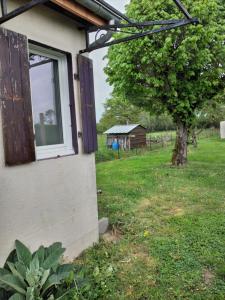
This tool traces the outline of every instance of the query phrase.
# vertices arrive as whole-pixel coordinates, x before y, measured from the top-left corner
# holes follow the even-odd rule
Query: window
[[[74,154],[72,143],[71,116],[70,111],[70,102],[69,95],[68,74],[67,59],[65,54],[37,46],[30,45],[29,50],[30,73],[31,93],[34,129],[35,133],[36,155],[37,159],[42,159],[66,155]]]

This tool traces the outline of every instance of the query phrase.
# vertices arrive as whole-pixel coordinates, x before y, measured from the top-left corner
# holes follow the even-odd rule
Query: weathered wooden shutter
[[[5,158],[6,165],[14,165],[28,163],[35,160],[35,153],[33,127],[32,115],[31,98],[29,73],[28,48],[27,38],[20,34],[1,28],[0,29],[0,97],[2,117],[3,134]]]
[[[82,118],[83,136],[83,147],[85,153],[91,153],[97,151],[97,137],[96,122],[95,105],[94,88],[93,69],[93,65],[92,60],[79,54],[78,58],[79,74],[80,83],[81,101]]]
[[[74,78],[73,67],[72,56],[71,54],[67,54],[68,73],[69,82],[69,86],[70,104],[71,119],[72,135],[73,147],[76,155],[77,153],[78,155],[78,142],[77,133],[76,114],[75,99],[74,90],[74,86],[73,82]]]

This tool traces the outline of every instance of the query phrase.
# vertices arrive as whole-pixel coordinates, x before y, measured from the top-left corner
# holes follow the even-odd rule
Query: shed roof
[[[104,134],[127,134],[129,133],[139,126],[143,127],[144,129],[144,127],[139,124],[130,124],[128,125],[116,125],[104,132]]]

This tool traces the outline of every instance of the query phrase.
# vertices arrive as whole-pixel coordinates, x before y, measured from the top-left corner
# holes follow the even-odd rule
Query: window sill
[[[55,159],[67,156],[71,156],[76,154],[75,153],[73,149],[67,149],[69,150],[59,151],[50,151],[46,152],[46,151],[41,153],[41,151],[36,153],[36,160],[39,161],[51,159]]]

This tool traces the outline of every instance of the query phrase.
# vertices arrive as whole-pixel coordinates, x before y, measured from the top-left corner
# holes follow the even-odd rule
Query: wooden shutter
[[[29,70],[28,51],[27,44],[28,46],[27,38],[20,34],[1,28],[0,29],[0,97],[2,117],[3,135],[5,158],[6,165],[14,165],[28,163],[35,160],[35,153],[33,127],[31,101]]]
[[[78,58],[79,74],[80,83],[81,101],[82,118],[83,136],[83,143],[84,153],[91,153],[97,151],[97,135],[96,124],[95,103],[94,90],[93,69],[93,65],[92,60],[79,54]]]
[[[67,54],[68,73],[69,82],[69,86],[70,104],[71,119],[72,135],[73,147],[76,155],[77,153],[78,155],[78,141],[77,134],[76,115],[75,101],[74,88],[74,81],[73,83],[74,78],[72,56],[71,54]]]

